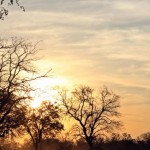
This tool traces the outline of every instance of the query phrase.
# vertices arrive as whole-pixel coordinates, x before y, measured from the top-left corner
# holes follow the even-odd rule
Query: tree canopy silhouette
[[[148,132],[141,134],[138,138],[137,137],[138,141],[143,141],[147,143],[150,143],[150,132]]]
[[[8,132],[10,128],[8,125],[9,120],[8,117],[9,115],[13,116],[13,114],[11,114],[15,108],[20,102],[31,99],[31,98],[29,94],[31,90],[33,90],[30,86],[30,81],[35,80],[38,78],[46,77],[47,73],[43,75],[38,75],[37,76],[38,72],[35,66],[34,68],[33,62],[37,60],[31,57],[37,53],[36,45],[26,41],[22,39],[12,38],[9,40],[0,40],[0,136],[4,136]]]
[[[93,145],[94,141],[99,138],[106,135],[106,132],[111,132],[114,128],[119,128],[121,124],[119,120],[118,121],[118,117],[120,114],[117,110],[118,107],[120,107],[119,103],[119,99],[120,97],[112,92],[112,91],[105,87],[101,90],[100,91],[98,95],[94,95],[94,90],[87,86],[82,86],[76,89],[71,93],[71,97],[67,95],[66,91],[61,92],[61,97],[64,108],[65,106],[66,114],[68,115],[76,121],[77,123],[74,127],[75,135],[85,139],[85,140],[88,144],[90,149],[93,149]]]
[[[59,116],[60,111],[58,107],[50,103],[51,102],[43,101],[40,107],[36,108],[35,109],[30,107],[26,108],[25,115],[23,116],[22,117],[24,121],[22,125],[24,127],[20,129],[23,131],[26,131],[31,138],[32,142],[34,146],[35,150],[38,150],[40,142],[44,139],[52,137],[55,137],[57,133],[61,131],[63,129],[63,125],[60,121],[60,114]]]

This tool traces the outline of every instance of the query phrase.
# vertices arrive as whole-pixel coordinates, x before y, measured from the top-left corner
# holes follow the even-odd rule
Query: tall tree
[[[36,45],[26,41],[22,39],[13,38],[10,40],[0,40],[0,136],[4,136],[8,131],[9,130],[8,123],[9,119],[7,118],[13,110],[20,102],[31,98],[29,94],[32,89],[31,89],[30,85],[30,81],[35,80],[38,78],[46,77],[47,74],[41,75],[37,75],[38,73],[37,69],[34,67],[33,62],[37,60],[32,57],[37,53]],[[10,115],[13,116],[13,114]]]
[[[102,136],[106,135],[106,132],[110,132],[115,128],[119,128],[120,124],[121,126],[119,119],[118,121],[118,117],[120,114],[117,110],[118,107],[120,107],[119,103],[119,99],[120,97],[112,92],[112,91],[105,87],[100,91],[98,95],[95,95],[94,90],[87,86],[83,86],[76,89],[72,92],[70,96],[69,95],[68,97],[66,92],[61,92],[61,97],[63,105],[66,111],[66,114],[72,118],[78,123],[74,126],[75,134],[76,136],[80,136],[80,138],[84,138],[87,143],[89,146],[90,150],[94,149],[93,148],[94,141],[98,138]]]
[[[60,111],[58,107],[56,106],[55,106],[49,102],[46,102],[46,101],[42,103],[41,106],[35,109],[33,108],[27,108],[25,113],[23,127],[24,130],[21,129],[23,132],[25,130],[31,138],[32,142],[34,146],[35,150],[37,150],[39,149],[39,145],[43,138],[44,139],[52,137],[55,137],[57,133],[61,131],[63,129],[63,125],[60,121],[60,114],[59,116]]]

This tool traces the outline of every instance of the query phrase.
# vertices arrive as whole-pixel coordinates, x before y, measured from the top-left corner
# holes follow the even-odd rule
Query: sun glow
[[[58,87],[70,86],[69,85],[69,81],[64,78],[44,78],[34,81],[32,81],[31,86],[33,88],[37,90],[33,91],[30,93],[32,98],[31,105],[31,106],[35,108],[40,106],[41,102],[44,101],[51,101],[53,103],[57,103],[56,96],[57,98],[58,92]]]

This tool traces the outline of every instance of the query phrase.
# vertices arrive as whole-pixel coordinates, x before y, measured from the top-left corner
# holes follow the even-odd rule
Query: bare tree
[[[33,63],[36,59],[32,58],[36,53],[37,52],[36,45],[26,41],[22,39],[13,38],[10,40],[0,40],[0,136],[4,136],[8,132],[9,128],[8,123],[8,117],[13,110],[19,103],[23,101],[31,98],[29,94],[32,89],[31,89],[30,85],[30,81],[35,80],[38,78],[46,77],[47,73],[43,75],[37,75],[38,73],[37,69],[34,67]]]
[[[80,138],[84,138],[87,143],[88,144],[90,149],[93,149],[93,144],[95,140],[101,137],[106,135],[106,132],[111,132],[114,128],[119,128],[121,124],[119,120],[118,121],[118,117],[120,114],[117,110],[118,107],[120,107],[119,103],[119,99],[120,97],[112,92],[112,91],[105,87],[99,92],[99,95],[94,95],[94,90],[87,86],[83,86],[76,89],[72,92],[70,96],[67,96],[67,95],[66,91],[60,92],[63,105],[65,108],[67,116],[68,115],[76,121],[78,123],[74,126],[75,136],[80,136]]]
[[[4,3],[7,5],[12,5],[16,4],[24,11],[25,11],[24,7],[20,5],[19,0],[0,0],[0,19],[3,20],[6,15],[7,17],[8,13],[8,8],[7,10],[4,6]],[[7,3],[5,3],[5,2],[6,2]]]
[[[63,125],[60,121],[60,114],[59,116],[60,111],[58,107],[56,106],[55,106],[49,102],[46,102],[46,101],[42,103],[40,107],[35,109],[33,108],[27,108],[25,113],[23,127],[24,130],[21,129],[23,132],[25,130],[31,138],[32,142],[34,146],[35,150],[37,150],[39,149],[39,145],[43,138],[44,139],[52,137],[55,137],[57,133],[61,131],[63,129]]]

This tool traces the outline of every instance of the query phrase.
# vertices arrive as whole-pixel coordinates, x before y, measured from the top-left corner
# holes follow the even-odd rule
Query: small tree
[[[119,119],[118,121],[118,116],[120,115],[117,110],[117,109],[120,105],[119,104],[119,99],[120,97],[112,92],[112,91],[105,87],[100,91],[98,96],[94,95],[94,90],[89,87],[85,86],[77,88],[73,91],[69,97],[67,96],[66,92],[61,92],[61,97],[64,108],[65,106],[66,114],[68,115],[76,121],[78,123],[74,126],[75,128],[74,129],[76,134],[74,135],[84,138],[85,140],[88,144],[90,149],[93,149],[93,144],[96,139],[106,135],[106,132],[110,132],[115,128],[119,128],[120,124],[121,126]]]
[[[137,141],[144,141],[146,143],[150,143],[150,132],[145,132],[147,133],[144,133],[137,137]]]
[[[24,119],[23,128],[28,134],[31,138],[32,142],[34,146],[35,150],[38,150],[40,142],[44,139],[52,137],[55,137],[57,133],[61,131],[63,128],[63,124],[60,122],[59,109],[58,107],[53,105],[49,102],[43,102],[40,107],[35,109],[33,108],[27,108],[25,114]]]
[[[11,123],[10,118],[14,116],[13,113],[18,104],[19,104],[19,106],[22,101],[28,100],[31,98],[29,94],[32,89],[31,89],[30,85],[30,81],[34,80],[38,78],[46,77],[47,74],[37,76],[38,72],[37,69],[33,66],[33,62],[37,59],[32,58],[37,53],[36,44],[35,45],[22,39],[13,38],[10,40],[0,40],[0,136],[3,137],[8,132],[10,128],[9,123]]]

